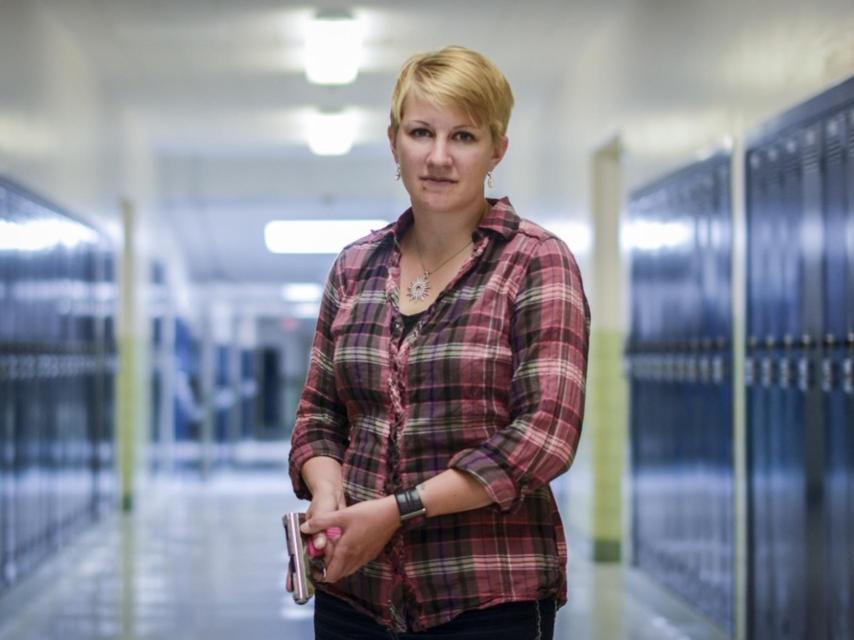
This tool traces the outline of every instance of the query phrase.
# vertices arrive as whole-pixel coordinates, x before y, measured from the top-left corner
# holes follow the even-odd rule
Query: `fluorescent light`
[[[314,283],[293,283],[282,286],[282,295],[286,302],[317,302],[322,298],[323,288],[321,285]]]
[[[357,124],[355,113],[344,111],[333,113],[314,112],[309,115],[307,125],[308,146],[314,154],[323,156],[338,155],[343,155],[349,152],[355,140]]]
[[[269,222],[265,228],[265,243],[270,252],[280,254],[337,254],[348,244],[367,234],[372,230],[384,227],[388,224],[386,220],[372,219],[362,220],[294,220],[286,221],[278,220]]]
[[[316,84],[335,85],[353,83],[357,77],[362,56],[362,47],[363,35],[361,25],[349,15],[320,15],[308,24],[306,38],[305,53],[306,75],[309,81]]]

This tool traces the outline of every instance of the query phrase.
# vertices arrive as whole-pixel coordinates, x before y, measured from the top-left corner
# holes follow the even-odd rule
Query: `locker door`
[[[845,506],[846,528],[849,533],[848,541],[848,562],[846,591],[848,595],[847,606],[847,613],[845,620],[849,637],[854,634],[854,578],[854,551],[851,537],[854,533],[854,347],[850,347],[842,358],[843,373],[842,378],[842,393],[844,397],[844,411],[843,424],[847,427],[844,433],[845,441],[845,475],[847,480],[845,490]]]
[[[4,415],[6,478],[4,484],[5,508],[5,527],[2,572],[2,580],[7,586],[15,582],[18,572],[19,541],[24,515],[21,511],[22,499],[20,478],[21,460],[24,453],[18,435],[18,414],[22,398],[18,395],[22,389],[20,381],[22,355],[16,344],[21,340],[21,323],[23,302],[20,295],[25,261],[25,253],[20,241],[25,217],[18,198],[9,188],[5,191],[5,207],[7,218],[11,223],[17,240],[11,244],[7,254],[8,267],[7,276],[7,308],[9,312],[3,315],[8,352],[9,381],[6,386],[8,395]]]
[[[103,404],[103,430],[99,439],[98,478],[98,492],[106,509],[110,508],[114,501],[117,493],[114,467],[115,463],[115,416],[116,352],[115,317],[116,295],[116,255],[111,246],[104,246],[102,257],[103,276],[101,282],[105,294],[101,303],[103,339],[102,347],[104,355],[102,366]]]
[[[849,440],[851,436],[850,415],[846,416],[850,402],[850,393],[846,393],[844,378],[844,350],[836,349],[832,354],[826,356],[822,377],[822,386],[825,398],[825,428],[826,448],[824,480],[825,522],[826,539],[825,546],[827,572],[825,586],[825,617],[830,638],[848,638],[854,636],[854,629],[850,624],[850,612],[853,605],[851,587],[851,573],[854,562],[852,543],[854,531],[850,517],[848,487],[852,462],[849,457],[852,446]]]
[[[847,109],[845,164],[846,199],[845,237],[846,241],[846,278],[844,290],[846,294],[846,342],[849,348],[854,349],[854,107]]]
[[[11,389],[12,355],[10,350],[12,317],[14,312],[12,301],[12,271],[14,256],[12,241],[13,233],[13,221],[6,195],[6,189],[0,183],[0,307],[3,311],[0,315],[0,594],[9,583],[5,570],[7,561],[11,553],[10,527],[11,523],[11,479],[12,469],[11,404],[12,400]]]
[[[828,119],[824,126],[824,227],[825,249],[823,253],[825,281],[824,310],[824,337],[828,348],[843,344],[846,337],[846,238],[845,234],[846,208],[846,130],[845,113],[840,113]]]
[[[716,388],[719,411],[718,416],[721,429],[719,448],[718,474],[720,478],[721,494],[719,498],[721,505],[722,520],[719,524],[720,538],[720,550],[718,555],[719,579],[721,586],[721,598],[723,609],[722,619],[726,621],[725,628],[731,633],[734,628],[734,596],[735,592],[734,577],[734,541],[735,535],[734,488],[733,439],[726,436],[732,433],[733,400],[731,371],[732,372],[731,358],[728,353],[719,352],[712,364],[713,384]]]
[[[802,164],[803,186],[803,215],[801,233],[802,300],[803,338],[809,338],[809,343],[804,342],[800,365],[801,388],[803,392],[805,437],[796,443],[803,448],[805,489],[792,483],[792,489],[798,489],[797,499],[806,499],[804,519],[810,521],[810,526],[803,525],[805,547],[799,546],[791,550],[801,551],[806,548],[807,572],[800,584],[801,590],[798,600],[807,604],[803,635],[818,637],[824,632],[824,612],[823,591],[825,575],[823,558],[824,532],[821,495],[824,471],[824,428],[822,394],[820,385],[816,383],[816,374],[821,368],[820,347],[824,327],[823,298],[824,207],[822,149],[823,126],[819,121],[806,126],[803,132]]]
[[[28,573],[49,553],[55,542],[56,526],[54,517],[56,506],[55,489],[55,416],[56,404],[54,391],[57,386],[52,378],[55,374],[55,338],[58,328],[58,319],[52,294],[47,297],[46,292],[55,293],[55,282],[58,277],[57,252],[55,246],[48,245],[39,248],[35,262],[37,286],[33,291],[35,299],[32,308],[33,315],[37,320],[37,328],[32,349],[35,366],[33,385],[33,405],[30,412],[30,419],[24,428],[31,430],[35,468],[32,476],[35,494],[33,502],[38,517],[33,523]],[[39,204],[29,202],[39,225],[56,221],[54,215]]]
[[[35,404],[34,392],[35,358],[26,348],[33,343],[33,330],[36,324],[32,316],[32,302],[27,299],[27,292],[32,289],[35,275],[33,251],[22,244],[18,253],[20,270],[16,279],[16,302],[18,309],[15,326],[18,349],[17,375],[13,389],[15,408],[14,413],[15,467],[14,516],[15,529],[13,533],[14,543],[13,574],[27,571],[29,556],[28,551],[34,544],[34,534],[39,518],[36,487],[37,443],[34,430],[28,429],[31,414]],[[22,237],[26,234],[34,217],[22,198],[15,193],[12,197],[13,206],[17,211]]]
[[[847,112],[846,194],[846,218],[845,222],[846,250],[846,278],[844,290],[847,302],[846,342],[847,347],[843,360],[842,386],[845,399],[845,408],[846,467],[847,485],[846,489],[847,521],[848,531],[854,531],[854,107],[850,107]],[[854,577],[854,566],[849,564],[847,589],[849,597],[846,623],[850,633],[854,634]],[[854,549],[849,537],[849,563],[854,563]]]
[[[734,560],[735,517],[734,466],[732,429],[733,403],[732,368],[730,352],[733,341],[732,322],[731,272],[732,268],[732,217],[730,185],[731,181],[731,159],[727,158],[717,169],[716,184],[716,214],[713,226],[713,248],[716,258],[716,320],[712,335],[715,339],[718,358],[713,364],[713,381],[718,382],[721,433],[718,462],[723,485],[721,498],[723,519],[721,523],[721,537],[722,551],[719,564],[723,591],[724,619],[729,622],[725,628],[731,632],[734,628]]]
[[[854,630],[848,623],[848,611],[854,604],[850,590],[849,575],[854,564],[854,545],[850,542],[854,534],[847,512],[848,452],[845,391],[842,379],[844,368],[844,344],[846,337],[846,262],[845,229],[847,212],[846,193],[846,114],[842,112],[828,119],[824,126],[825,264],[825,291],[824,300],[825,340],[821,374],[825,416],[824,434],[825,440],[824,495],[825,505],[825,564],[826,568],[825,595],[827,628],[831,637],[852,637]]]
[[[40,339],[43,365],[40,370],[39,387],[44,408],[44,431],[42,437],[42,458],[44,467],[41,474],[45,493],[44,498],[47,510],[47,544],[52,547],[58,547],[66,537],[65,525],[69,509],[73,507],[71,484],[66,468],[68,452],[68,406],[73,400],[72,381],[67,377],[68,357],[63,353],[68,331],[69,301],[67,295],[68,250],[62,242],[47,249],[45,257],[45,269],[42,275],[45,290],[50,291],[50,296],[40,306],[39,312],[45,319],[45,333]],[[65,225],[64,217],[53,211],[42,210],[40,214],[46,221],[59,227]]]
[[[745,372],[747,411],[748,450],[749,550],[750,568],[748,575],[750,598],[749,617],[753,638],[763,638],[773,621],[770,598],[773,566],[769,559],[768,537],[770,532],[768,502],[767,448],[765,435],[767,403],[766,395],[770,380],[770,372],[762,346],[765,330],[762,300],[764,265],[766,261],[764,237],[766,230],[765,216],[767,171],[763,149],[756,149],[749,153],[747,159],[747,236],[748,258],[747,281],[747,356]]]
[[[766,341],[773,378],[770,385],[771,403],[766,441],[769,449],[770,507],[772,511],[770,560],[775,571],[771,589],[774,616],[773,627],[779,638],[800,638],[800,623],[804,608],[799,598],[805,572],[802,549],[805,523],[803,509],[803,430],[798,387],[795,383],[791,340],[786,327],[786,309],[794,308],[799,299],[798,289],[788,288],[785,278],[787,264],[793,262],[792,247],[798,247],[802,202],[800,173],[787,174],[787,164],[795,160],[798,147],[786,149],[783,140],[773,144],[772,167],[769,180],[768,204],[771,214],[766,221],[774,228],[770,235],[774,259],[766,281],[771,292],[769,329]]]
[[[85,485],[83,489],[85,497],[87,520],[92,521],[98,516],[98,504],[96,468],[97,445],[101,415],[98,381],[99,371],[99,361],[97,329],[97,293],[95,285],[97,278],[97,262],[96,243],[94,239],[86,247],[84,256],[83,279],[86,291],[85,304],[79,332],[87,354],[87,370],[85,390],[86,414],[84,447],[81,457],[82,472],[85,476]]]
[[[93,342],[96,369],[93,379],[92,456],[91,460],[93,501],[93,512],[98,518],[108,506],[104,479],[111,470],[103,466],[103,451],[107,435],[109,415],[111,410],[108,406],[107,391],[106,311],[104,297],[105,288],[106,254],[105,248],[100,242],[93,245],[92,266],[93,289],[96,293],[94,297]]]

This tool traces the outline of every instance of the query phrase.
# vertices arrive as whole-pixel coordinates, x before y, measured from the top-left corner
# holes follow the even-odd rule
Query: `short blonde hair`
[[[481,54],[460,46],[449,46],[442,49],[412,56],[403,65],[393,91],[390,117],[392,132],[396,135],[402,120],[405,100],[410,94],[415,93],[440,107],[452,107],[460,110],[479,126],[488,125],[494,142],[505,135],[514,102],[512,91],[506,78],[498,68]]]

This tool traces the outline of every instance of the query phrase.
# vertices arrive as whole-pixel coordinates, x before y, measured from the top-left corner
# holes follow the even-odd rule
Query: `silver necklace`
[[[419,302],[428,298],[430,287],[430,275],[436,272],[461,253],[472,244],[471,240],[459,250],[444,261],[438,266],[432,270],[427,270],[424,265],[423,260],[418,242],[413,229],[413,239],[423,272],[408,284],[407,295],[411,302]]]

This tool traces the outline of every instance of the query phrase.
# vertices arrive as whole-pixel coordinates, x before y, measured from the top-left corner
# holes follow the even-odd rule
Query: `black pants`
[[[555,599],[551,598],[535,601],[507,603],[484,609],[465,612],[449,622],[420,633],[394,633],[371,618],[355,610],[346,602],[319,591],[316,595],[314,623],[316,640],[408,640],[422,638],[449,640],[553,640],[555,613]]]

